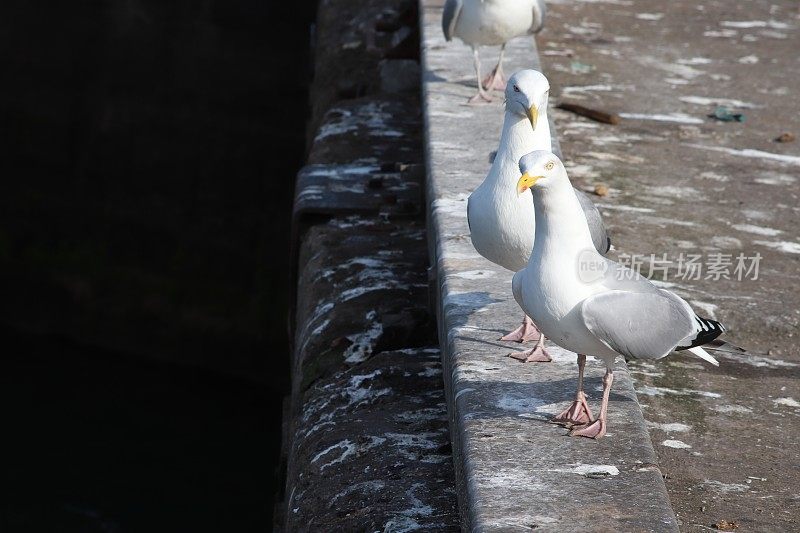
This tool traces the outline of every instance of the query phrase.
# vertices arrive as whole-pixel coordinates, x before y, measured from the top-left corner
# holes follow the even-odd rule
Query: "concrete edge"
[[[488,153],[495,149],[503,116],[500,105],[472,106],[462,105],[474,90],[469,49],[460,42],[445,43],[440,27],[442,1],[420,0],[422,90],[427,178],[428,243],[435,284],[435,298],[462,527],[467,531],[506,530],[589,531],[593,530],[678,531],[677,523],[625,362],[617,362],[610,414],[611,433],[601,441],[565,438],[565,431],[545,421],[572,400],[576,376],[575,355],[550,345],[553,364],[523,365],[504,356],[515,347],[497,342],[498,333],[513,325],[521,313],[510,294],[511,273],[484,260],[473,250],[466,221],[466,199],[488,170]],[[541,64],[533,39],[516,39],[507,48],[506,72]],[[595,406],[602,365],[590,362],[586,378],[591,403]],[[602,526],[597,522],[597,507],[603,508]],[[484,50],[484,64],[489,65],[494,58]],[[608,475],[586,473],[594,467]]]

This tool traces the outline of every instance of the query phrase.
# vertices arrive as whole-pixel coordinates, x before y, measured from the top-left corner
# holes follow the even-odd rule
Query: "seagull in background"
[[[478,93],[468,101],[472,103],[491,102],[492,98],[489,92],[493,90],[504,90],[506,85],[502,67],[504,51],[507,42],[516,37],[539,32],[543,28],[546,11],[544,0],[447,0],[444,8],[442,22],[443,31],[447,42],[457,37],[473,48],[474,62],[478,85]],[[479,46],[497,46],[501,47],[497,65],[486,79],[482,80],[479,52]]]
[[[659,288],[636,272],[597,253],[580,204],[575,195],[562,162],[550,151],[535,151],[521,158],[517,191],[521,194],[532,189],[535,211],[535,244],[528,266],[514,275],[513,282],[515,299],[548,338],[561,347],[578,354],[579,377],[575,401],[552,421],[572,428],[570,435],[597,438],[605,436],[607,425],[607,413],[615,359],[619,356],[655,360],[660,359],[675,351],[686,350],[714,365],[719,363],[701,347],[715,340],[726,329],[718,322],[698,316],[685,300],[673,293]],[[583,373],[587,355],[598,357],[606,364],[600,415],[593,419],[583,391]]]
[[[553,150],[547,108],[550,87],[547,78],[540,72],[533,70],[522,70],[515,73],[507,84],[504,122],[498,149],[490,170],[484,180],[469,197],[467,205],[467,217],[473,246],[485,258],[515,273],[527,266],[534,243],[534,206],[530,192],[517,195],[516,184],[519,177],[519,160],[526,153],[536,150]],[[545,338],[526,314],[520,327],[504,336],[500,340],[522,342],[538,340],[535,348],[508,355],[523,362],[546,362],[551,360],[544,347]],[[592,202],[583,192],[573,189],[583,210],[582,216],[590,228],[595,247],[601,253],[608,253],[610,242],[600,214]]]

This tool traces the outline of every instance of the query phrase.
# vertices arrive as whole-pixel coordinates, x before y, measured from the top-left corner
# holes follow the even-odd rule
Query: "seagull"
[[[457,37],[472,48],[478,85],[478,93],[470,99],[470,103],[491,102],[492,98],[487,91],[505,89],[506,84],[502,68],[503,57],[506,44],[509,40],[522,35],[536,33],[543,28],[546,11],[544,0],[447,0],[444,7],[442,22],[443,31],[447,42]],[[478,48],[483,45],[501,47],[497,65],[489,76],[482,82],[479,52]]]
[[[511,76],[506,89],[506,107],[502,132],[498,149],[490,170],[484,180],[468,198],[467,215],[473,246],[483,257],[515,273],[526,267],[534,244],[534,208],[530,192],[518,195],[514,189],[519,175],[519,158],[533,150],[553,150],[547,109],[549,82],[543,74],[534,70],[522,70]],[[522,342],[539,339],[535,348],[509,355],[523,362],[551,361],[544,347],[544,340],[529,317],[525,316],[520,327],[499,340]],[[597,208],[583,192],[574,190],[583,211],[583,217],[591,228],[593,241],[599,252],[606,253],[610,247],[610,241]]]
[[[515,299],[548,338],[560,346],[578,354],[578,384],[575,401],[552,421],[572,428],[570,435],[601,439],[606,433],[609,396],[613,378],[613,366],[617,356],[658,360],[675,351],[686,350],[715,365],[719,363],[701,347],[715,339],[726,330],[719,322],[698,316],[685,300],[673,293],[659,288],[636,272],[597,253],[579,201],[573,193],[565,168],[559,158],[549,151],[534,151],[521,158],[517,191],[521,194],[531,189],[535,208],[535,245],[527,267],[516,273],[513,279]],[[603,381],[603,395],[599,417],[593,418],[583,391],[583,375],[586,358],[589,354],[605,362],[606,371]]]

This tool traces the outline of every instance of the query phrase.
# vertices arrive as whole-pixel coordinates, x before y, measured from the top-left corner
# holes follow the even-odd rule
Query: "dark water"
[[[3,454],[0,531],[269,531],[281,432],[281,399],[288,391],[289,218],[295,172],[303,164],[309,76],[309,29],[316,7],[316,1],[288,3],[263,0],[95,0],[72,2],[0,2],[0,129],[0,327],[3,439],[12,452]]]
[[[3,368],[0,379],[3,427],[3,497],[0,506],[0,531],[269,531],[277,443],[280,396],[264,386],[200,369],[195,370],[86,347],[62,339],[25,336],[4,330]]]

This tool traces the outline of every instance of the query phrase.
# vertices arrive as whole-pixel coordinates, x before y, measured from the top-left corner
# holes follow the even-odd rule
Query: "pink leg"
[[[531,362],[550,362],[552,360],[544,347],[545,336],[541,334],[535,347],[529,350],[518,352],[512,352],[508,356],[526,363]]]
[[[609,367],[603,379],[603,397],[600,414],[599,418],[587,425],[574,429],[570,432],[570,436],[580,436],[598,439],[602,437],[606,434],[607,421],[607,412],[611,386],[613,382],[613,370]]]
[[[532,321],[526,314],[525,316],[522,325],[500,338],[501,341],[520,342],[520,343],[530,341],[538,340],[541,334]]]
[[[577,362],[579,370],[578,383],[575,401],[566,409],[558,415],[554,417],[551,421],[568,427],[588,424],[593,418],[586,399],[583,389],[583,384],[584,370],[586,359],[585,355],[579,353]]]
[[[498,63],[490,75],[483,80],[483,86],[486,91],[498,90],[499,91],[505,91],[507,81],[504,76],[502,66],[505,44],[503,44],[501,48],[500,55],[498,61]]]
[[[474,105],[479,105],[493,102],[490,96],[481,90],[477,94],[470,98],[466,103]]]
[[[492,101],[492,97],[484,91],[482,84],[480,70],[480,60],[479,53],[477,48],[473,48],[474,60],[474,66],[475,68],[478,86],[478,94],[469,99],[467,103],[474,104],[489,103]]]

